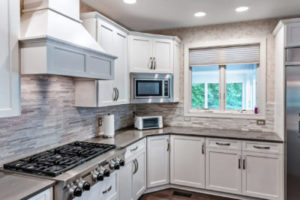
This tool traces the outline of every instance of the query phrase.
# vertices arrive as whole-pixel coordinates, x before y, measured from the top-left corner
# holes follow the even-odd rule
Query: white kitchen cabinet
[[[133,162],[131,161],[127,162],[126,162],[125,166],[120,169],[119,190],[119,200],[133,200],[132,189],[132,177],[134,166]]]
[[[133,173],[132,189],[133,193],[133,198],[134,200],[138,200],[140,196],[142,196],[143,193],[146,189],[146,152],[144,151],[140,152],[133,161],[135,163],[135,167]]]
[[[97,80],[95,84],[94,81],[82,80],[77,80],[75,86],[75,105],[81,107],[99,107],[115,105],[125,104],[129,103],[129,74],[127,61],[128,55],[128,31],[108,19],[97,13],[93,12],[91,13],[87,13],[82,15],[84,23],[83,23],[87,29],[103,48],[107,53],[117,56],[117,58],[115,61],[114,76],[113,80],[98,81]],[[88,93],[90,98],[86,98],[86,95],[81,95]]]
[[[43,191],[38,194],[37,194],[27,200],[53,200],[53,189],[52,187],[48,189]]]
[[[136,36],[129,36],[129,62],[130,72],[153,72],[152,67],[153,69],[152,56],[152,38],[148,37]]]
[[[156,136],[147,138],[147,188],[159,186],[167,184],[169,184],[169,157],[170,145],[169,136],[167,135],[165,136]]]
[[[193,187],[196,188],[205,188],[205,153],[204,151],[205,139],[200,137],[180,136],[175,136],[171,135],[171,157],[170,161],[171,169],[171,183],[173,184]]]
[[[129,64],[130,72],[139,73],[169,73],[173,74],[174,70],[174,42],[179,41],[177,37],[156,35],[152,34],[147,34],[132,32],[129,37]]]
[[[174,102],[179,102],[180,98],[180,64],[181,58],[180,43],[176,41],[174,43],[174,63],[173,86],[173,90]]]
[[[283,199],[283,186],[284,178],[283,172],[284,172],[282,151],[283,153],[283,147],[281,144],[244,142],[243,155],[243,172],[242,176],[243,194],[249,196],[261,198],[266,199],[279,200]]]
[[[154,66],[154,70],[155,72],[164,73],[173,73],[173,60],[174,56],[173,51],[173,47],[174,41],[169,39],[153,39],[153,50]]]
[[[206,189],[208,189],[238,194],[241,194],[242,190],[242,175],[241,164],[242,166],[241,144],[239,141],[223,140],[211,139],[207,139],[206,158]]]
[[[125,167],[121,168],[120,172],[119,187],[119,200],[135,200],[139,199],[146,189],[146,143],[145,139],[140,141],[127,147],[125,155]]]
[[[0,3],[0,25],[1,29],[0,34],[0,74],[0,117],[8,117],[20,115],[21,110],[20,99],[20,79],[19,70],[18,41],[20,21],[20,2],[17,0],[2,0]]]

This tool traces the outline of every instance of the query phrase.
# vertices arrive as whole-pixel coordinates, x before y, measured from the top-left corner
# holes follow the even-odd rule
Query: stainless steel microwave
[[[137,73],[133,73],[129,76],[131,76],[131,102],[134,103],[158,103],[173,102],[173,75],[171,74],[163,74]]]

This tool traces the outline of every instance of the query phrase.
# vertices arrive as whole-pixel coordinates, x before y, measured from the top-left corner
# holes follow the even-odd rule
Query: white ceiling
[[[260,19],[291,16],[300,16],[300,0],[137,0],[137,3],[133,5],[124,4],[122,0],[82,0],[84,2],[100,11],[107,16],[133,30],[140,31],[172,28],[194,26],[198,26],[212,24],[217,24],[233,22],[246,21]],[[239,6],[248,6],[250,7],[249,11],[242,13],[236,13],[235,8]],[[200,18],[195,18],[194,13],[198,11],[203,11],[207,13],[207,16]]]

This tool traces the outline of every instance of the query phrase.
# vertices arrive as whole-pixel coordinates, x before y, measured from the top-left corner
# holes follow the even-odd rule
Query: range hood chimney
[[[114,65],[115,56],[109,54],[97,43],[83,26],[80,20],[80,0],[24,0],[24,9],[21,18],[21,32],[20,36],[21,50],[21,68],[22,74],[50,74],[70,76],[97,79],[113,79]]]

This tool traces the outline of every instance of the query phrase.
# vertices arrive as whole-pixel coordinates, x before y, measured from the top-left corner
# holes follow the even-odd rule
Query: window
[[[186,93],[185,102],[185,114],[195,116],[220,116],[229,115],[237,117],[246,116],[264,116],[265,112],[265,64],[264,62],[265,58],[264,42],[249,44],[245,45],[241,44],[235,46],[231,45],[219,47],[191,48],[187,48],[188,58],[189,62],[185,71],[188,80],[185,84]]]

